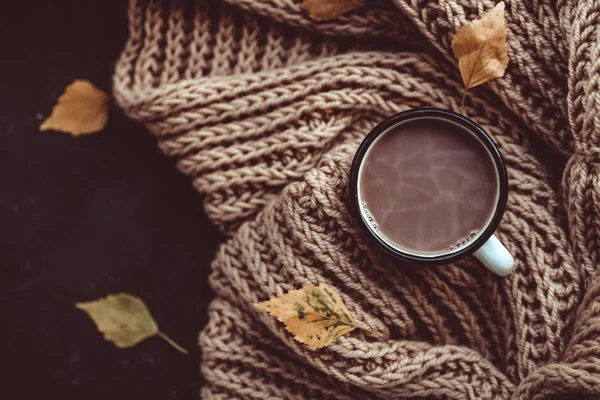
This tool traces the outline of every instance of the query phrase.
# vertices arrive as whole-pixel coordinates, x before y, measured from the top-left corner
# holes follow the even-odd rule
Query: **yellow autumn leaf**
[[[323,21],[333,19],[345,13],[353,10],[363,5],[365,0],[303,0],[303,6],[307,11],[311,18],[317,21]]]
[[[460,28],[452,42],[452,49],[459,62],[459,68],[465,87],[465,91],[493,79],[503,77],[509,62],[507,40],[507,29],[504,15],[505,3],[500,1],[495,7],[487,12],[479,19],[475,20]]]
[[[98,330],[103,334],[105,339],[114,343],[118,348],[128,348],[133,346],[150,337],[157,335],[166,341],[178,350],[184,353],[188,352],[161,332],[144,302],[137,297],[126,293],[120,293],[111,295],[93,301],[76,303],[75,306],[87,313],[96,325]]]
[[[108,103],[109,97],[106,93],[92,85],[89,81],[83,80],[76,80],[65,88],[64,92],[58,99],[57,103],[54,107],[50,116],[40,125],[40,131],[53,130],[64,132],[75,136],[97,132],[104,128],[108,120]]]
[[[327,284],[321,284],[319,287],[308,285],[299,290],[294,290],[277,298],[254,304],[258,308],[266,311],[285,324],[287,330],[295,335],[295,339],[313,349],[318,349],[328,345],[335,340],[357,328],[355,321],[342,301],[338,292]]]

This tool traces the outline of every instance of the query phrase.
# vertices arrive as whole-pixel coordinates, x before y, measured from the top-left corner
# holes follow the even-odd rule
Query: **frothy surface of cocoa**
[[[480,141],[463,127],[441,119],[423,118],[408,121],[387,130],[371,146],[364,158],[359,172],[359,193],[363,217],[375,232],[394,247],[407,252],[422,255],[438,255],[453,251],[475,239],[489,223],[496,206],[499,189],[497,172],[492,157]]]

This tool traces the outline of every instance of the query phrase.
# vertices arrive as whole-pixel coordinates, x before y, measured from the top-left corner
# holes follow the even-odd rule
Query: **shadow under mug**
[[[365,138],[356,152],[350,171],[349,187],[351,206],[360,224],[370,237],[386,252],[403,261],[410,263],[420,263],[426,265],[436,265],[450,263],[466,257],[472,254],[491,271],[500,276],[506,276],[512,271],[514,264],[514,258],[497,238],[494,233],[505,211],[508,194],[508,179],[505,165],[498,148],[488,134],[476,123],[464,116],[453,112],[434,108],[424,108],[422,109],[413,109],[399,113],[388,118],[375,127]],[[483,230],[476,239],[458,249],[445,254],[427,255],[421,255],[407,252],[392,245],[371,229],[370,225],[361,211],[359,189],[360,168],[365,156],[378,137],[393,127],[410,120],[428,118],[453,122],[475,137],[488,152],[496,167],[499,189],[495,209],[491,218]]]

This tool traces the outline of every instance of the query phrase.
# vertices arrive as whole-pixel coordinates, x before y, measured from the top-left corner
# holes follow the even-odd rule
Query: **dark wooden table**
[[[89,0],[81,1],[11,1],[0,17],[0,211],[0,358],[4,367],[0,399],[60,398],[161,399],[196,398],[201,381],[198,369],[197,335],[206,321],[206,309],[211,296],[207,283],[210,260],[221,237],[202,212],[202,198],[193,188],[189,180],[177,172],[173,162],[161,154],[143,127],[126,119],[113,104],[107,128],[99,134],[77,138],[54,132],[40,132],[37,128],[67,84],[78,78],[88,79],[110,93],[112,69],[126,38],[126,2]],[[145,299],[162,330],[193,352],[183,356],[158,338],[149,339],[131,350],[121,350],[104,340],[84,313],[74,308],[73,303],[123,291],[135,294]]]

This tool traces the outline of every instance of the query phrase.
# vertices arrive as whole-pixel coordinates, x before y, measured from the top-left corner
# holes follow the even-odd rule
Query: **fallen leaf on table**
[[[353,10],[363,5],[365,0],[303,0],[303,6],[307,11],[311,18],[317,21],[323,21],[333,19],[345,13]]]
[[[96,325],[99,331],[103,334],[105,339],[114,343],[118,348],[129,348],[152,336],[159,336],[178,350],[187,354],[187,350],[178,345],[164,334],[160,332],[157,325],[144,302],[137,297],[126,293],[118,293],[120,294],[109,295],[103,298],[93,301],[76,303],[76,307],[86,312]]]
[[[50,116],[40,125],[40,131],[53,130],[64,132],[76,136],[98,132],[104,128],[108,120],[108,103],[109,97],[106,93],[92,85],[89,81],[83,80],[76,80],[65,88],[64,92],[58,99],[57,103],[54,107]]]
[[[285,324],[287,330],[295,335],[295,339],[313,349],[318,349],[328,345],[335,340],[358,327],[341,299],[339,294],[336,290],[325,284],[317,286],[308,285],[299,290],[294,290],[277,298],[254,304],[258,308],[266,311]]]
[[[452,48],[455,56],[459,62],[459,67],[465,88],[462,101],[463,107],[467,90],[504,75],[509,61],[507,41],[507,29],[504,15],[505,3],[501,2],[487,12],[479,19],[475,20],[460,28],[452,42]]]

